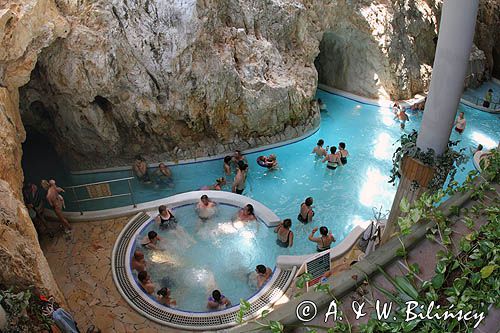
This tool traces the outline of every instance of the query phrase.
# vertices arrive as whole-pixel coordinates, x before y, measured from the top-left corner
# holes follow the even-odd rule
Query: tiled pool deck
[[[177,332],[181,331],[157,324],[140,315],[127,304],[118,291],[113,281],[111,270],[111,254],[112,248],[118,235],[131,216],[116,219],[94,222],[73,223],[73,234],[69,241],[60,233],[53,239],[42,237],[41,244],[55,278],[67,301],[71,313],[77,322],[81,331],[85,332],[92,323],[101,329],[103,333],[115,333],[132,332],[136,333]],[[56,223],[51,223],[50,227],[57,229]]]

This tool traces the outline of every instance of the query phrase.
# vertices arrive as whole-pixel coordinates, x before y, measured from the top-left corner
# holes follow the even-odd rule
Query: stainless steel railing
[[[74,201],[77,205],[81,215],[83,215],[83,211],[81,207],[80,203],[89,201],[107,199],[121,197],[129,196],[133,207],[136,207],[134,196],[131,184],[131,180],[135,177],[126,177],[128,178],[123,178],[103,181],[99,182],[89,183],[65,187],[65,190],[71,190],[75,199]],[[94,196],[90,195],[91,189],[99,185],[108,185],[112,183],[116,183],[118,182],[126,182],[128,186],[128,192],[122,193],[113,194],[110,187],[104,188],[108,190],[109,194],[98,195]],[[79,198],[76,189],[80,188],[86,188],[89,193],[89,198]]]

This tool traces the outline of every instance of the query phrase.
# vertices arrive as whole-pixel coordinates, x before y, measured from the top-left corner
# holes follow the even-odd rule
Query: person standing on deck
[[[63,215],[62,210],[64,207],[64,199],[60,193],[64,193],[63,189],[57,186],[55,180],[49,180],[49,188],[47,192],[46,198],[48,203],[53,207],[54,211],[62,225],[66,234],[70,233],[72,229],[67,219]]]

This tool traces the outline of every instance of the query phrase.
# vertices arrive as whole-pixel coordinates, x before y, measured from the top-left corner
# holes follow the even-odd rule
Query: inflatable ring
[[[257,164],[262,167],[267,168],[269,168],[265,161],[266,157],[262,155],[257,158]]]

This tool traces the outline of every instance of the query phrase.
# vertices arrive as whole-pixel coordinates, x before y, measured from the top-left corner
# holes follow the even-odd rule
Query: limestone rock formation
[[[486,59],[486,69],[489,75],[492,75],[497,78],[500,78],[500,0],[480,0],[479,4],[478,15],[475,32],[474,42],[480,50],[484,51]]]
[[[337,8],[328,19],[331,23],[326,31],[320,46],[321,51],[316,61],[320,82],[333,87],[360,95],[375,98],[398,99],[411,98],[416,93],[423,92],[429,86],[435,47],[434,39],[438,24],[439,7],[432,1],[355,1],[337,1]]]
[[[170,160],[211,155],[296,137],[319,124],[319,111],[310,105],[316,88],[317,76],[313,61],[318,52],[320,30],[306,18],[306,7],[295,1],[177,1],[165,2],[144,0],[133,2],[114,1],[110,2],[96,1],[77,2],[60,0],[60,7],[70,21],[72,28],[67,38],[59,40],[42,52],[29,84],[22,91],[23,122],[52,134],[51,138],[56,147],[74,168],[129,164],[135,154],[142,153],[151,161],[166,159]]]
[[[39,246],[36,232],[22,200],[21,191],[23,180],[23,174],[20,167],[22,154],[21,145],[25,138],[25,131],[20,117],[18,88],[27,83],[41,49],[52,43],[56,38],[64,36],[69,31],[67,23],[59,14],[53,0],[32,0],[30,1],[15,1],[0,3],[0,268],[0,283],[9,286],[17,286],[23,288],[34,285],[54,295],[58,300],[63,301],[62,296],[54,280],[45,258]]]
[[[72,26],[68,36],[57,41],[43,51],[29,83],[21,92],[21,108],[24,123],[49,136],[53,144],[73,169],[129,164],[135,154],[141,153],[151,161],[174,160],[218,154],[239,148],[244,149],[297,136],[312,128],[318,121],[318,111],[310,107],[317,81],[316,63],[320,82],[364,96],[397,99],[408,98],[427,89],[429,84],[441,4],[440,0],[371,1],[367,0],[309,1],[284,0],[258,1],[233,0],[139,1],[58,0],[57,4]],[[480,18],[486,22],[492,14],[486,8]],[[493,4],[499,0],[481,0]]]

